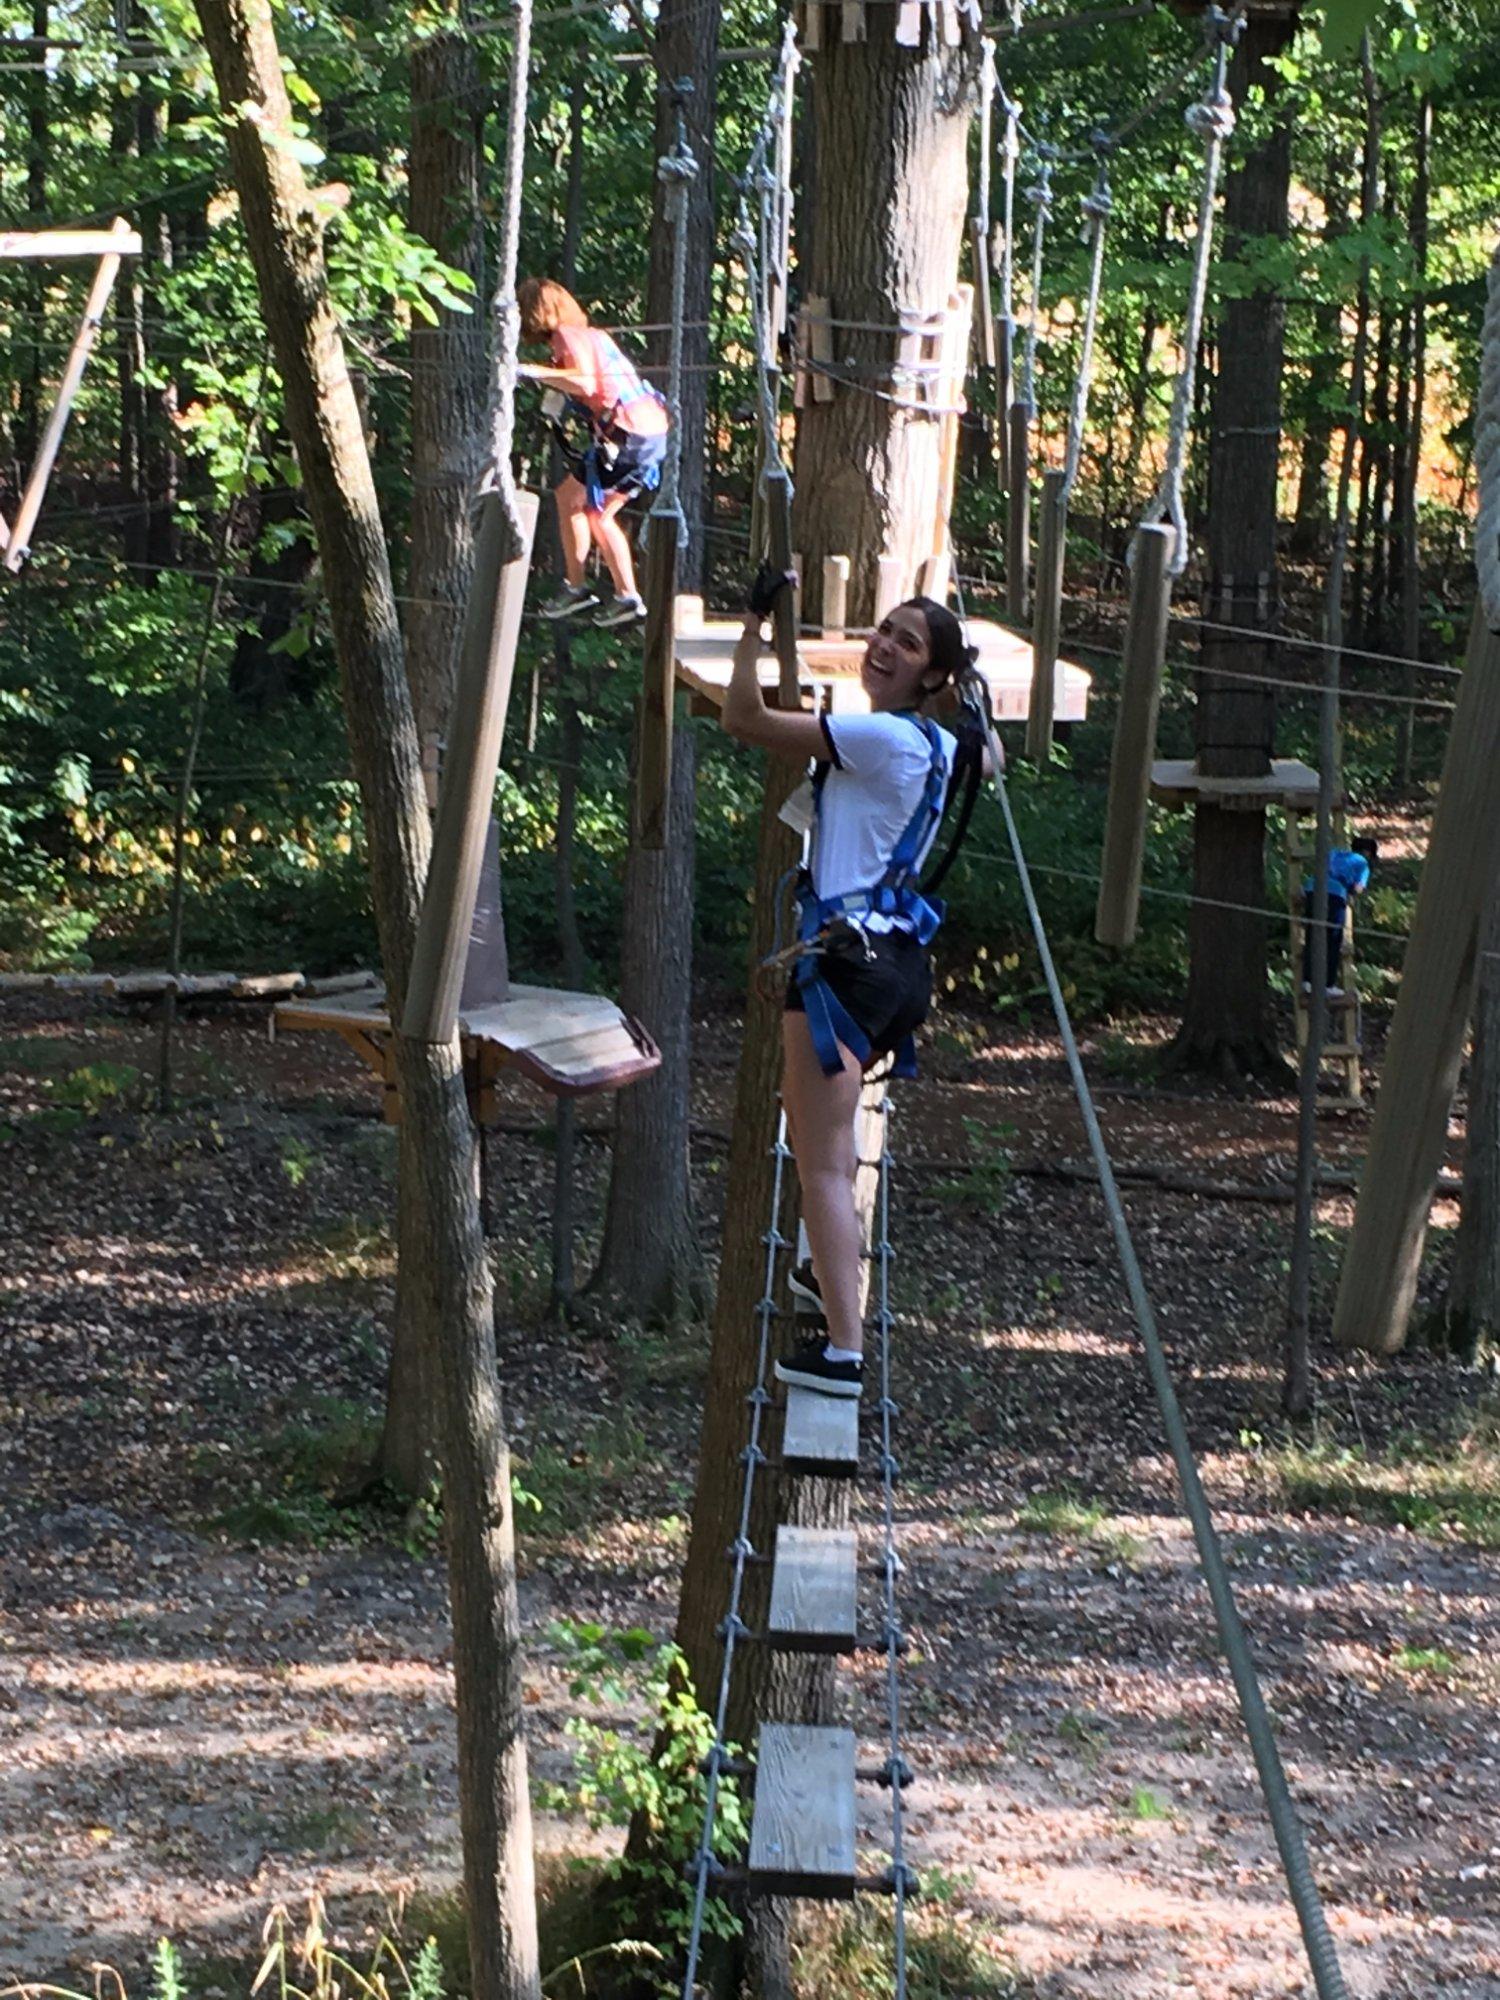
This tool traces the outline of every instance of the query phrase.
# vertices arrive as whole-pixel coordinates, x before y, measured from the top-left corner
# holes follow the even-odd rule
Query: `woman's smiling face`
[[[926,618],[916,606],[903,603],[892,610],[869,637],[860,675],[861,683],[875,712],[890,711],[918,706],[926,691],[922,682],[931,662],[931,643]]]

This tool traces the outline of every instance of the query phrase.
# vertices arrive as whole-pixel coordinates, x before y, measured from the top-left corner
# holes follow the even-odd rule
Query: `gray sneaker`
[[[598,594],[586,584],[574,585],[564,582],[552,598],[546,601],[540,608],[541,616],[554,622],[574,616],[599,604]]]
[[[607,629],[630,626],[644,621],[647,615],[644,603],[638,596],[630,595],[616,597],[596,611],[591,622],[596,628]]]

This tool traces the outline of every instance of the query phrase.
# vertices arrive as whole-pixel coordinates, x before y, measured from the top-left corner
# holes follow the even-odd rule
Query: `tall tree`
[[[477,2000],[540,2000],[531,1828],[522,1717],[519,1609],[515,1584],[513,1504],[494,1348],[492,1290],[480,1227],[474,1139],[456,1034],[444,1045],[402,1037],[396,1041],[405,1140],[401,1197],[414,1211],[415,1226],[400,1230],[402,1245],[421,1259],[411,1299],[438,1362],[458,1721],[461,1819],[472,1981]],[[388,555],[362,423],[328,290],[321,227],[293,146],[293,122],[268,0],[199,0],[199,20],[212,61],[248,243],[322,559],[354,766],[363,797],[375,909],[394,1018],[404,999],[429,848],[428,816]]]
[[[1277,509],[1285,307],[1275,283],[1261,279],[1223,301],[1218,318],[1218,364],[1213,407],[1207,618],[1240,631],[1205,634],[1195,722],[1199,769],[1214,778],[1264,777],[1270,770],[1275,725],[1274,691],[1263,680],[1277,676],[1277,653],[1270,641],[1241,634],[1271,628],[1277,608]],[[1175,1063],[1238,1077],[1286,1075],[1271,1023],[1265,920],[1265,808],[1242,801],[1230,809],[1200,800],[1195,813],[1194,902],[1189,923],[1190,969],[1183,1021],[1172,1052]],[[1296,20],[1284,7],[1251,7],[1228,76],[1237,114],[1255,97],[1264,106],[1262,130],[1227,177],[1224,202],[1225,256],[1232,259],[1287,235],[1291,160],[1290,125],[1277,109],[1282,80],[1275,62],[1295,34]]]
[[[704,1305],[707,1284],[693,1212],[689,1171],[691,990],[697,745],[690,726],[675,730],[666,844],[653,851],[633,833],[625,871],[622,943],[622,1006],[651,1025],[663,1058],[656,1074],[616,1097],[616,1131],[604,1236],[593,1285],[643,1317],[675,1317]],[[690,541],[679,557],[678,589],[701,591],[707,516],[705,439],[716,235],[713,164],[719,8],[703,9],[698,0],[663,0],[650,50],[660,80],[654,137],[658,158],[670,151],[676,136],[675,84],[687,84],[680,106],[699,172],[689,187],[680,431],[683,449],[680,493]],[[665,183],[655,183],[647,293],[648,353],[661,383],[669,347],[673,300],[673,233],[667,222]]]
[[[1455,1352],[1471,1360],[1482,1350],[1500,1350],[1500,886],[1497,882],[1482,937],[1469,1070],[1462,1206],[1446,1309],[1448,1339]]]
[[[486,350],[481,316],[438,302],[433,321],[414,324],[411,341],[411,503],[405,658],[429,799],[435,800],[441,747],[453,698],[458,634],[473,572],[474,542],[471,507],[483,456],[486,397]],[[473,41],[463,30],[448,24],[415,44],[410,55],[411,133],[407,172],[411,228],[478,289],[483,251],[479,191],[484,104]],[[399,1491],[421,1495],[432,1472],[437,1390],[412,1294],[421,1246],[404,1240],[399,1247],[397,1291],[380,1469]],[[402,1133],[400,1174],[417,1172],[409,1133]],[[400,1204],[403,1226],[416,1225],[416,1205]]]

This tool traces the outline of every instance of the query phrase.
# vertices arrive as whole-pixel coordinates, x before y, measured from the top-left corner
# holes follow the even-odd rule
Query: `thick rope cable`
[[[738,188],[737,217],[730,244],[745,265],[753,335],[755,384],[762,443],[761,482],[779,478],[790,481],[780,449],[777,365],[772,330],[768,327],[761,245],[777,183],[769,164],[785,99],[800,61],[794,20],[787,19],[766,107]],[[756,216],[752,218],[751,197],[757,198]]]
[[[723,1643],[723,1657],[714,1713],[714,1740],[704,1762],[707,1786],[701,1835],[690,1873],[693,1883],[693,1900],[681,2000],[694,2000],[710,1880],[716,1867],[713,1846],[721,1779],[730,1768],[732,1753],[724,1738],[737,1642],[751,1635],[739,1613],[747,1567],[755,1552],[749,1535],[756,1471],[768,1458],[760,1440],[765,1413],[773,1401],[766,1384],[772,1322],[778,1311],[773,1297],[777,1253],[790,1245],[779,1229],[786,1161],[791,1157],[784,1108],[779,1115],[775,1142],[770,1221],[764,1240],[766,1248],[763,1294],[757,1305],[758,1343],[755,1385],[748,1397],[751,1411],[749,1441],[741,1457],[744,1467],[738,1533],[729,1553],[732,1564],[728,1609],[719,1630]]]
[[[1081,350],[1071,405],[1064,467],[1063,504],[1069,501],[1079,473],[1094,366],[1096,329],[1101,292],[1107,229],[1113,205],[1108,174],[1107,155],[1101,155],[1093,189],[1082,202],[1091,244],[1091,271],[1083,325]]]
[[[987,244],[991,225],[992,183],[993,113],[998,86],[995,42],[989,35],[981,38],[978,111],[978,156],[975,189],[974,219],[978,226],[981,244]]]
[[[900,1469],[894,1453],[893,1425],[900,1409],[891,1396],[890,1362],[892,1315],[890,1300],[890,1266],[893,1260],[889,1229],[890,1108],[888,1098],[881,1105],[884,1123],[879,1171],[877,1205],[878,1237],[874,1247],[878,1281],[877,1329],[879,1342],[881,1391],[878,1408],[881,1424],[883,1631],[886,1660],[885,1684],[888,1758],[883,1775],[891,1790],[891,1866],[888,1879],[894,1898],[894,1950],[895,2000],[907,2000],[906,1905],[918,1884],[905,1859],[905,1788],[912,1775],[901,1753],[901,1709],[899,1663],[905,1640],[897,1617],[896,1582],[902,1566],[896,1549],[894,1487]]]
[[[973,703],[983,724],[992,765],[993,781],[1029,922],[1046,983],[1122,1271],[1198,1551],[1199,1557],[1318,1994],[1320,2000],[1350,2000],[1309,1861],[1304,1839],[1213,1520],[1192,1449],[1076,1039],[1009,798],[1002,751],[986,699]],[[961,591],[957,598],[958,616],[967,624]]]
[[[520,552],[523,539],[512,460],[515,420],[515,389],[520,347],[521,317],[516,297],[526,134],[532,17],[532,0],[516,0],[513,11],[514,43],[511,53],[500,228],[493,307],[494,330],[491,362],[490,457],[482,488],[496,494],[507,518],[510,560]]]
[[[1019,107],[1006,96],[997,78],[996,86],[1005,118],[1002,146],[1002,205],[998,268],[1001,297],[1001,317],[1008,322],[1014,322],[1014,262],[1015,184],[1020,150]]]
[[[674,522],[678,549],[686,547],[689,530],[682,511],[680,489],[682,456],[681,411],[688,247],[691,191],[700,168],[688,140],[683,98],[690,86],[684,79],[675,86],[675,134],[673,146],[657,162],[657,177],[665,189],[664,215],[672,234],[671,324],[666,397],[670,420],[662,477],[649,516],[653,533],[657,522]]]
[[[1203,98],[1188,108],[1186,123],[1204,141],[1204,159],[1199,198],[1193,265],[1177,375],[1169,421],[1166,460],[1161,480],[1142,516],[1142,525],[1168,520],[1174,531],[1173,552],[1168,566],[1171,577],[1181,576],[1190,556],[1184,492],[1185,469],[1194,407],[1197,367],[1213,247],[1215,207],[1224,148],[1235,127],[1235,114],[1225,83],[1229,55],[1240,31],[1241,19],[1210,6],[1205,17],[1205,31],[1215,43],[1213,78]]]
[[[1479,495],[1474,544],[1479,587],[1488,626],[1492,631],[1500,630],[1500,250],[1496,251],[1488,272],[1486,305],[1482,331],[1480,382],[1475,418],[1475,457]]]
[[[1045,253],[1046,224],[1052,205],[1051,184],[1055,155],[1051,146],[1039,150],[1037,178],[1026,192],[1034,211],[1030,301],[1021,375],[1017,400],[1034,410],[1036,361],[1041,315],[1041,295]]]

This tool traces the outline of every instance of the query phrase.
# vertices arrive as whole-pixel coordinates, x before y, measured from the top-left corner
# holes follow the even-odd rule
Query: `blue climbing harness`
[[[809,869],[801,870],[797,883],[798,938],[807,949],[795,960],[792,975],[802,998],[812,1040],[824,1075],[841,1074],[840,1042],[865,1065],[872,1053],[870,1040],[832,990],[821,970],[822,941],[831,926],[854,917],[875,914],[903,920],[923,947],[929,943],[943,921],[945,902],[924,896],[916,880],[920,862],[943,816],[947,787],[947,766],[940,729],[927,718],[908,713],[906,717],[922,732],[929,751],[929,767],[921,801],[898,840],[878,884],[824,899],[815,894]],[[910,1033],[895,1051],[891,1074],[899,1078],[917,1075],[914,1039]],[[814,782],[815,810],[821,810],[821,792],[830,767],[824,765]]]
[[[629,452],[640,434],[619,429],[617,421],[620,411],[646,400],[666,409],[666,401],[654,386],[644,382],[613,338],[594,329],[594,339],[606,352],[603,359],[627,384],[605,415],[597,416],[580,398],[568,397],[569,407],[589,425],[591,442],[576,457],[576,464],[570,468],[585,487],[588,510],[596,513],[602,510],[611,483],[609,476],[622,452]],[[642,492],[654,490],[659,483],[661,471],[659,456],[645,455],[641,464],[632,468],[635,486]]]

